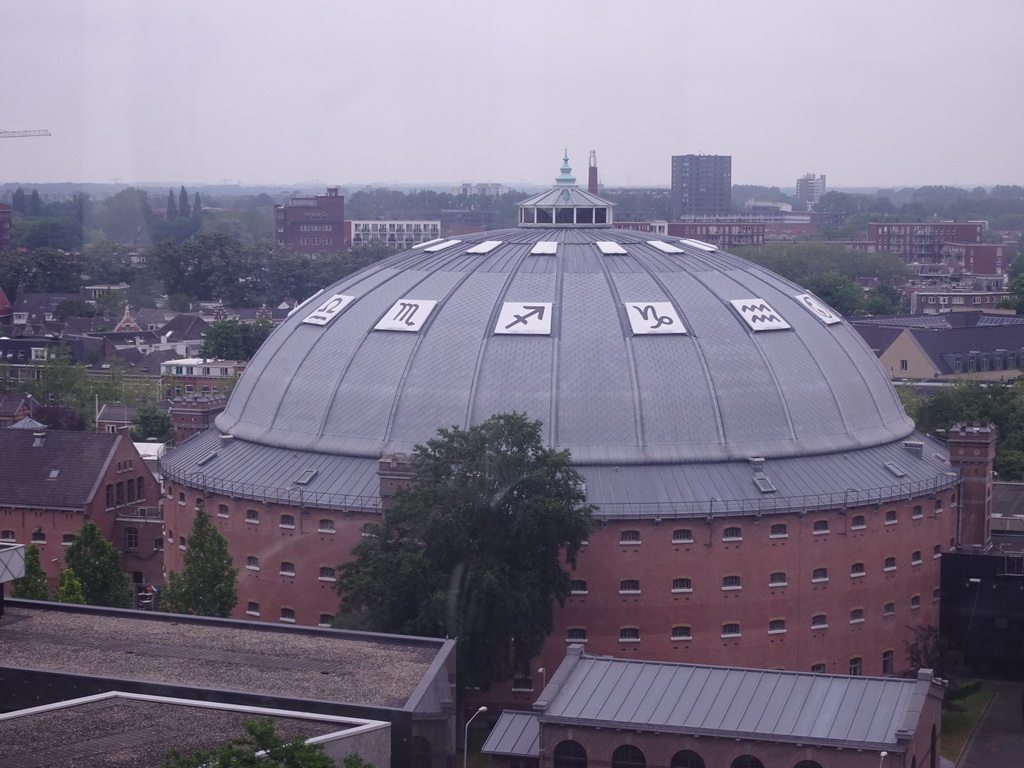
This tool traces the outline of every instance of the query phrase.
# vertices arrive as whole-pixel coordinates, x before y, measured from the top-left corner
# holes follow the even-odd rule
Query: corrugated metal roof
[[[789,741],[856,748],[880,749],[897,745],[896,731],[905,727],[915,693],[930,685],[929,681],[845,676],[626,660],[582,655],[574,661],[571,655],[553,679],[544,695],[551,698],[537,703],[544,707],[541,721],[605,727],[657,729],[692,734]]]
[[[885,373],[861,336],[845,323],[827,325],[797,298],[805,290],[725,251],[708,252],[665,238],[684,252],[664,252],[650,234],[610,228],[508,229],[468,235],[439,251],[409,250],[348,276],[299,309],[270,335],[241,377],[216,427],[235,436],[236,446],[202,467],[196,466],[213,444],[190,441],[164,459],[173,475],[212,478],[218,486],[266,488],[290,498],[293,474],[315,465],[325,498],[352,497],[376,506],[376,461],[382,454],[410,453],[443,426],[477,424],[495,413],[517,411],[543,422],[547,444],[570,452],[587,479],[589,499],[610,515],[718,510],[743,505],[771,512],[818,500],[833,506],[837,494],[881,499],[952,483],[941,445],[914,460],[898,446],[913,430]],[[494,333],[501,309],[508,303],[549,306],[550,332],[538,336]],[[399,301],[438,302],[416,334],[374,330]],[[670,306],[686,334],[634,334],[629,307]],[[729,302],[757,296],[781,315],[790,328],[759,334],[744,322]],[[323,326],[302,322],[329,295],[355,297]],[[775,491],[759,492],[745,459],[765,456],[764,472]],[[558,244],[551,257],[530,256],[540,242]],[[625,253],[602,255],[597,242],[615,243]],[[890,460],[907,472],[899,479],[883,469]]]
[[[538,717],[535,713],[510,710],[505,710],[500,716],[481,749],[482,753],[505,755],[539,757],[539,726]]]

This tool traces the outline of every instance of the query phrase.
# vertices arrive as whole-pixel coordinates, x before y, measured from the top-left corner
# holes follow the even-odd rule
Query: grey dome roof
[[[320,454],[372,458],[406,452],[433,436],[439,426],[475,424],[498,412],[520,411],[542,421],[549,445],[570,449],[577,465],[669,464],[820,455],[885,445],[910,435],[914,429],[876,357],[857,333],[793,283],[742,259],[699,243],[620,229],[568,228],[498,230],[431,244],[392,257],[340,281],[300,307],[268,339],[242,375],[216,428],[252,444]]]

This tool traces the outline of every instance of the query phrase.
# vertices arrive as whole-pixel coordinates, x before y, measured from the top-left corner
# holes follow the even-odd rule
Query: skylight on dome
[[[555,241],[538,241],[533,247],[530,252],[531,255],[556,255],[558,243]]]
[[[456,245],[462,241],[456,239],[454,240],[449,240],[423,249],[427,252],[437,252],[447,248]]]
[[[653,240],[646,243],[665,253],[685,253],[685,251],[667,242],[658,240]]]
[[[597,241],[596,244],[603,255],[626,255],[627,252],[619,243],[611,241]]]
[[[490,241],[485,241],[471,248],[466,251],[467,254],[487,254],[503,242],[502,241],[488,240]]]
[[[706,242],[694,239],[681,239],[680,242],[696,249],[708,252],[714,252],[718,250],[717,247]]]

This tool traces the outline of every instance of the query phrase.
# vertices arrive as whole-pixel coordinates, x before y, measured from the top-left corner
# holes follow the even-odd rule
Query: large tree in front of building
[[[458,638],[459,670],[465,685],[484,687],[526,672],[553,627],[554,603],[562,604],[571,590],[567,567],[574,568],[579,548],[592,528],[591,507],[586,505],[581,475],[571,466],[569,453],[544,447],[541,423],[520,414],[501,414],[466,430],[455,427],[439,430],[438,437],[416,447],[414,483],[398,493],[379,524],[369,524],[349,563],[341,564],[339,625],[360,626],[381,631]]]
[[[123,608],[130,608],[132,604],[128,576],[124,573],[119,550],[111,543],[105,539],[99,527],[91,520],[85,522],[75,540],[65,551],[65,563],[79,580],[86,603],[90,605]]]
[[[194,520],[184,557],[184,567],[181,573],[171,571],[168,576],[168,585],[161,598],[161,611],[227,618],[237,602],[236,580],[238,569],[234,567],[225,538],[211,522],[201,501],[197,506]]]
[[[25,568],[23,577],[13,580],[11,587],[11,597],[17,598],[39,600],[48,600],[50,596],[45,573],[41,565],[40,552],[36,544],[30,544],[25,551]]]
[[[159,441],[164,442],[174,439],[175,434],[174,427],[170,414],[155,404],[148,403],[137,409],[130,432],[130,436],[133,441],[145,441],[150,438],[155,438]]]

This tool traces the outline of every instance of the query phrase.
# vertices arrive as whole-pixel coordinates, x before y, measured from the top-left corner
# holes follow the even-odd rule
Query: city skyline
[[[52,137],[0,141],[0,183],[92,182],[281,185],[304,183],[453,185],[462,181],[499,181],[513,187],[550,184],[566,147],[577,178],[585,178],[588,152],[596,149],[602,182],[614,186],[668,186],[673,154],[731,154],[734,183],[789,187],[804,173],[827,174],[830,188],[1014,184],[1024,168],[1024,147],[1015,134],[1024,112],[1011,86],[1024,61],[1017,39],[1024,5],[995,1],[967,14],[949,0],[891,5],[875,0],[843,8],[798,0],[779,6],[652,0],[632,6],[627,24],[617,4],[577,0],[553,5],[527,0],[514,6],[451,0],[429,5],[386,3],[347,5],[311,0],[290,4],[183,1],[162,7],[115,0],[94,3],[45,1],[6,9],[5,25],[11,32],[0,56],[7,73],[1,130],[48,129]]]

